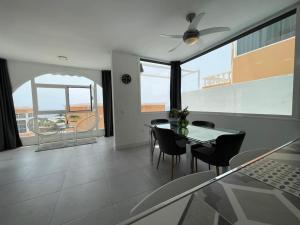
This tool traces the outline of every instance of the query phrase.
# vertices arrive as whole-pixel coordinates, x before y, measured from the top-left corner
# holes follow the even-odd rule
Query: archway
[[[15,90],[13,94],[19,132],[22,139],[25,144],[33,144],[35,141],[28,139],[33,139],[35,135],[29,131],[27,124],[30,119],[37,117],[46,118],[58,124],[64,123],[75,126],[83,120],[92,115],[96,117],[96,126],[97,135],[101,135],[104,127],[103,114],[103,108],[102,87],[94,81],[82,75],[72,75],[50,74],[51,73],[37,76],[34,78],[25,82]],[[80,128],[84,131],[84,126]],[[68,132],[72,132],[71,128]]]

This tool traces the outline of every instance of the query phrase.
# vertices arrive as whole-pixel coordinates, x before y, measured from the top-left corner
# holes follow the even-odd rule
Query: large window
[[[151,112],[168,111],[170,108],[170,65],[164,65],[160,64],[141,61],[141,65],[142,70],[140,75],[141,97],[141,112]]]
[[[16,90],[13,94],[14,106],[15,106],[16,118],[18,127],[20,134],[21,137],[30,137],[34,135],[33,133],[28,130],[27,125],[27,121],[33,117],[33,107],[32,96],[31,81],[28,81],[18,88]]]
[[[57,75],[51,74],[46,74],[37,77],[25,83],[16,90],[13,95],[19,132],[21,137],[29,137],[35,135],[31,132],[30,132],[27,126],[28,121],[35,115],[40,118],[45,118],[59,125],[68,123],[73,126],[77,126],[80,122],[80,131],[84,131],[93,127],[90,123],[94,123],[97,130],[98,129],[104,129],[103,116],[103,109],[102,88],[93,81],[84,77],[80,76]],[[98,107],[94,105],[97,100]],[[68,131],[73,132],[74,128]]]
[[[189,106],[189,110],[196,111],[236,113],[280,115],[292,115],[293,89],[295,42],[296,16],[292,15],[226,45],[181,65],[182,69],[182,106]]]

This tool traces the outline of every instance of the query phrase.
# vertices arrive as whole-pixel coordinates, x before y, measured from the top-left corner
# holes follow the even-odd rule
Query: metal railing
[[[231,84],[232,81],[231,76],[232,75],[231,71],[223,73],[222,73],[209,76],[204,77],[203,80],[203,88],[207,88],[209,87],[223,85],[227,84]]]

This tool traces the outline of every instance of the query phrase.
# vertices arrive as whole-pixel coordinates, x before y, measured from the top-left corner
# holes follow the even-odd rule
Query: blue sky
[[[231,71],[232,48],[232,43],[224,46],[205,55],[197,58],[193,60],[181,65],[181,68],[189,70],[200,71],[200,87],[203,87],[202,79],[208,76],[225,72]],[[199,89],[198,80],[198,73],[193,74],[182,78],[182,90],[183,92],[195,90]]]
[[[210,75],[218,74],[224,72],[230,71],[231,69],[231,57],[232,51],[231,49],[232,45],[231,43],[200,57],[181,65],[182,70],[183,69],[196,70],[200,70],[200,74],[202,78],[203,77]]]

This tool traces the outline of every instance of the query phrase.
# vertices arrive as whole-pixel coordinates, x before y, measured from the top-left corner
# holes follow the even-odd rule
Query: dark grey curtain
[[[172,61],[171,64],[171,70],[170,89],[170,109],[181,109],[181,72],[180,61]]]
[[[7,61],[0,58],[0,151],[2,151],[11,149],[22,146],[18,131],[15,112],[12,94],[12,89],[9,76],[7,65]]]
[[[105,137],[108,137],[113,136],[113,113],[112,94],[112,90],[111,71],[109,70],[103,70],[102,73],[102,81],[103,97],[104,117],[105,133]]]

